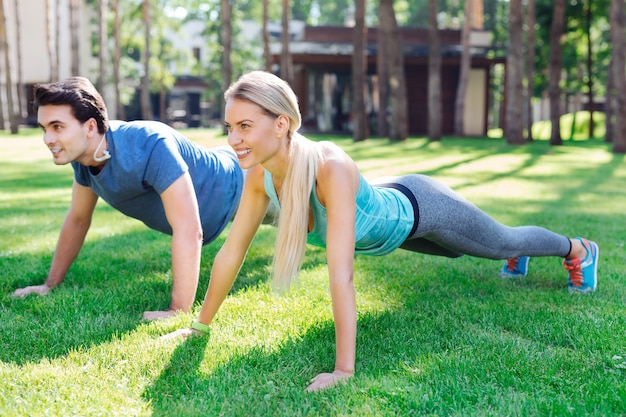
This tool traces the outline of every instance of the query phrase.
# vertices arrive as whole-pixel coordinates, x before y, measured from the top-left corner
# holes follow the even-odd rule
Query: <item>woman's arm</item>
[[[254,236],[264,217],[270,200],[265,193],[263,183],[263,167],[258,165],[247,171],[241,201],[226,241],[216,256],[213,265],[208,289],[198,318],[199,322],[207,325],[211,322],[230,289],[244,260],[245,256]]]
[[[269,199],[265,193],[263,183],[263,168],[259,165],[247,171],[241,200],[226,241],[214,259],[209,286],[200,312],[197,321],[206,325],[210,324],[229,291],[245,258],[246,253],[258,228],[262,221],[267,210]],[[186,336],[192,333],[191,329],[185,329],[175,333]]]
[[[319,168],[317,183],[318,197],[327,210],[327,246],[326,250],[329,275],[329,281],[336,335],[336,359],[334,371],[330,373],[323,373],[315,377],[307,390],[314,391],[332,386],[342,379],[352,376],[355,367],[356,335],[356,305],[353,278],[353,266],[355,242],[355,219],[356,207],[355,198],[359,183],[358,171],[353,161],[341,152],[333,151]]]

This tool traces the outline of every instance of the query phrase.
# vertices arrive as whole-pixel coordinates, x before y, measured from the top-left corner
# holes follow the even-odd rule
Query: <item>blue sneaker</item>
[[[529,256],[520,256],[518,257],[510,258],[505,261],[503,266],[500,271],[500,276],[503,278],[510,278],[526,276],[528,271],[528,266],[530,258]]]
[[[599,248],[596,243],[580,237],[576,239],[582,243],[586,250],[586,255],[584,259],[577,258],[569,260],[563,260],[563,267],[569,272],[568,287],[569,292],[587,293],[595,291],[597,284],[597,271],[599,256]]]

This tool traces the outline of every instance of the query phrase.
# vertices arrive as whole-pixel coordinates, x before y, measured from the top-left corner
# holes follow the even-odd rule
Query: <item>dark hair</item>
[[[103,98],[94,86],[87,78],[81,77],[70,77],[70,78],[54,83],[35,85],[34,97],[35,96],[33,105],[36,111],[40,106],[51,105],[68,105],[72,108],[72,113],[81,124],[92,118],[96,120],[99,132],[103,134],[108,131],[109,125],[107,110]]]

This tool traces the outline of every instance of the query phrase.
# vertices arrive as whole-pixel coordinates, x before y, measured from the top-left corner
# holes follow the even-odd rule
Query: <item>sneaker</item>
[[[597,284],[597,271],[599,256],[599,249],[596,243],[583,238],[575,238],[582,243],[586,250],[586,255],[584,259],[577,258],[569,260],[563,260],[563,267],[569,272],[568,287],[569,292],[587,293],[595,291]]]
[[[500,276],[503,278],[510,278],[517,277],[526,276],[528,271],[528,266],[530,258],[529,256],[520,256],[518,257],[510,258],[505,261],[503,266],[500,271]]]

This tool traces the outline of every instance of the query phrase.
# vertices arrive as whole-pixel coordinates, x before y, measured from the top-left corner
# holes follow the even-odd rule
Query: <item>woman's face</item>
[[[286,150],[287,136],[289,124],[288,119],[284,116],[270,116],[259,106],[249,101],[230,98],[226,104],[225,109],[225,124],[228,134],[228,142],[237,155],[240,166],[244,169],[248,169],[258,164],[265,165],[275,159],[287,154],[280,153],[282,149]]]

